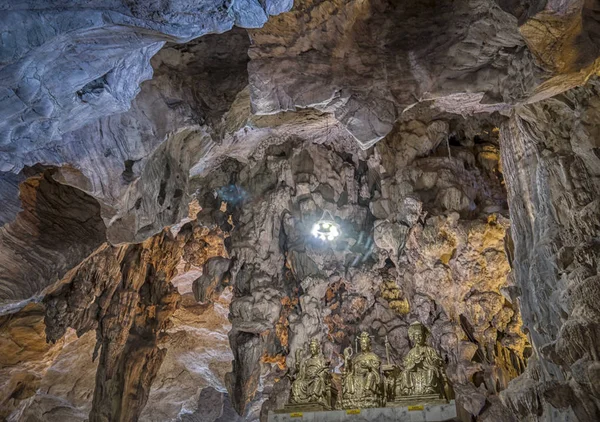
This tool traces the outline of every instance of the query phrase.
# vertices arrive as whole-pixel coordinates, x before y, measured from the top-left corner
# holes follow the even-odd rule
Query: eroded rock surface
[[[4,357],[1,370],[3,415],[11,421],[30,420],[46,420],[47,414],[73,421],[96,420],[175,420],[179,416],[195,411],[201,391],[212,388],[224,395],[223,376],[230,369],[231,355],[227,340],[227,311],[231,294],[226,290],[210,304],[196,305],[185,276],[203,265],[209,258],[225,254],[222,233],[187,224],[175,234],[167,231],[139,245],[116,247],[103,245],[63,280],[62,285],[47,295],[43,304],[29,305],[17,313],[3,317],[0,342]],[[183,293],[183,306],[175,309],[181,297],[176,288]]]
[[[600,315],[598,307],[599,279],[599,252],[597,235],[600,228],[600,158],[598,154],[598,122],[600,117],[599,84],[595,81],[585,87],[574,90],[561,97],[517,109],[502,131],[503,162],[507,178],[514,242],[514,270],[525,326],[538,354],[538,363],[527,372],[527,377],[515,382],[503,397],[519,415],[534,413],[552,419],[552,407],[560,409],[555,420],[571,420],[592,421],[600,417],[598,402],[598,339]]]
[[[595,421],[599,418],[598,283],[598,81],[586,82],[598,69],[598,1],[487,0],[397,2],[379,1],[297,1],[292,12],[267,19],[292,7],[291,1],[173,2],[100,1],[0,4],[6,34],[0,52],[0,284],[1,416],[13,421],[56,419],[77,421],[142,420],[221,421],[256,420],[286,401],[289,383],[284,375],[296,352],[311,336],[321,339],[338,372],[341,352],[361,329],[373,335],[375,352],[384,357],[383,339],[389,339],[396,362],[408,351],[407,324],[418,319],[431,331],[430,343],[444,358],[460,407],[478,421],[549,420]],[[334,244],[319,243],[309,235],[311,225],[328,211],[341,226],[343,234]]]
[[[100,215],[100,207],[94,199],[85,193],[73,187],[56,182],[54,170],[42,171],[41,175],[30,177],[20,185],[20,197],[23,209],[14,221],[0,228],[0,302],[14,302],[26,300],[40,294],[45,287],[59,279],[69,270],[78,264],[104,242],[106,229]],[[16,284],[14,280],[23,280]],[[7,305],[5,312],[11,307]]]
[[[0,127],[0,171],[18,172],[32,151],[45,148],[56,142],[62,143],[61,136],[98,118],[128,110],[131,101],[139,91],[139,83],[152,77],[150,58],[168,41],[184,42],[207,34],[225,32],[234,26],[247,27],[258,27],[264,24],[269,16],[287,11],[293,4],[288,0],[270,0],[263,2],[252,0],[200,3],[181,0],[173,2],[118,1],[82,1],[68,2],[54,0],[41,5],[36,1],[1,2],[0,7],[3,11],[0,22],[6,34],[0,54],[1,108],[4,117]]]
[[[249,69],[253,110],[261,115],[299,108],[312,107],[330,112],[349,130],[363,147],[368,147],[389,133],[404,110],[423,99],[436,99],[438,106],[448,111],[464,113],[507,109],[509,105],[551,96],[583,83],[596,71],[598,18],[596,1],[549,2],[545,9],[542,4],[486,0],[392,2],[384,0],[364,1],[306,1],[298,0],[292,12],[273,18],[260,29],[250,31],[253,40]],[[521,18],[521,27],[517,27],[517,20],[500,7]]]

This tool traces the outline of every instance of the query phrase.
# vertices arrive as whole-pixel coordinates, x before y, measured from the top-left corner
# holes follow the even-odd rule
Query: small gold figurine
[[[425,344],[426,334],[426,329],[421,323],[416,322],[410,325],[408,332],[409,338],[413,345],[412,349],[408,353],[403,360],[404,368],[396,377],[393,390],[393,400],[399,404],[411,402],[430,403],[445,401],[446,397],[445,388],[448,384],[443,365],[443,360],[433,348]]]
[[[370,349],[370,340],[369,336],[366,332],[362,332],[358,338],[358,342],[361,350],[352,357],[353,353],[351,346],[344,350],[344,367],[342,375],[342,407],[345,409],[351,409],[375,407],[379,407],[383,405],[383,385],[380,373],[381,360]]]
[[[289,404],[286,408],[308,409],[313,408],[332,409],[332,395],[331,376],[329,372],[329,366],[330,362],[325,360],[322,354],[320,345],[318,339],[312,339],[309,345],[310,356],[307,360],[303,355],[304,350],[297,349],[295,355],[295,361],[296,370],[294,380],[291,387],[291,392]]]

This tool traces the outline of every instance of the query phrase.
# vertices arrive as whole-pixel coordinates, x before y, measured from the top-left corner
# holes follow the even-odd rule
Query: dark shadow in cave
[[[100,214],[100,206],[94,198],[79,189],[56,181],[60,168],[34,168],[24,169],[24,176],[30,176],[19,185],[22,210],[13,221],[0,228],[0,304],[21,301],[40,294],[43,290],[62,278],[65,273],[79,263],[106,240],[106,228]]]

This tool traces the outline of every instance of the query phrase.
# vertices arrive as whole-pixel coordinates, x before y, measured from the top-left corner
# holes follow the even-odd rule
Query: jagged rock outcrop
[[[59,353],[64,341],[60,341],[55,344],[48,344],[44,341],[44,331],[45,327],[43,323],[44,311],[43,307],[35,304],[28,304],[20,312],[0,317],[0,417],[3,421],[14,411],[21,401],[33,396],[42,383],[44,373]]]
[[[17,302],[34,296],[63,277],[65,272],[81,261],[107,239],[112,242],[141,241],[158,232],[164,227],[188,217],[188,175],[192,166],[215,144],[207,130],[207,122],[218,121],[247,83],[246,68],[247,35],[244,31],[234,30],[223,36],[207,36],[183,46],[171,45],[154,58],[155,76],[145,83],[128,112],[100,119],[62,137],[65,146],[42,148],[27,154],[29,166],[41,161],[50,167],[43,178],[37,175],[42,169],[37,166],[15,175],[6,172],[0,179],[5,180],[7,189],[1,191],[9,207],[2,210],[7,223],[15,216],[8,211],[18,209],[11,194],[19,181],[31,177],[22,187],[21,199],[23,211],[13,222],[3,226],[0,249],[7,249],[0,258],[0,302]],[[36,233],[32,226],[54,225],[53,231],[63,230],[52,237],[47,228],[39,231],[46,237],[24,236],[24,232]],[[20,279],[28,281],[17,286],[11,281]],[[28,256],[28,264],[18,257]],[[226,67],[229,72],[215,72]],[[65,203],[72,207],[67,213]]]
[[[207,36],[182,46],[171,45],[163,49],[153,60],[155,74],[153,79],[144,83],[130,110],[124,113],[100,119],[64,136],[68,144],[63,148],[37,151],[28,155],[32,163],[42,161],[52,166],[53,180],[83,191],[76,195],[97,201],[106,232],[94,247],[106,239],[113,243],[141,241],[158,232],[165,226],[188,219],[187,205],[194,190],[189,184],[189,177],[207,174],[229,156],[245,161],[262,142],[278,142],[278,138],[297,135],[317,142],[335,136],[341,143],[352,144],[352,139],[331,116],[312,111],[276,116],[251,116],[246,70],[248,40],[245,31],[235,30],[222,35]],[[64,276],[64,271],[57,271],[35,255],[39,247],[37,238],[20,236],[23,248],[31,251],[31,259],[40,261],[34,271],[57,276],[41,278],[30,283],[26,292],[9,280],[17,280],[23,277],[10,277],[0,280],[0,305],[8,306],[35,295]],[[36,169],[17,175],[6,173],[0,177],[7,189],[0,192],[10,206],[6,210],[19,209],[14,190],[19,182],[29,177],[36,177]],[[5,273],[10,274],[21,270],[10,266],[17,261],[7,260]],[[69,245],[76,252],[84,251],[73,242]],[[11,221],[12,213],[6,212],[7,221]],[[216,69],[228,68],[227,73]]]
[[[8,420],[43,420],[49,414],[75,421],[94,420],[139,420],[161,421],[175,419],[179,413],[195,408],[200,390],[208,387],[224,391],[222,378],[230,366],[231,355],[226,336],[229,326],[226,316],[230,293],[214,298],[214,304],[198,306],[193,300],[186,275],[201,267],[208,259],[225,254],[222,233],[188,223],[175,232],[166,231],[141,244],[117,247],[103,245],[89,258],[67,275],[60,285],[47,295],[43,304],[30,305],[18,313],[3,317],[0,328],[0,348],[6,352],[0,373],[3,394],[1,398]],[[184,305],[176,310],[181,297],[176,288],[184,295]],[[86,370],[71,371],[74,365]],[[168,398],[170,405],[166,407],[161,402]],[[150,390],[154,378],[158,383]],[[177,379],[173,379],[173,371],[178,373]]]
[[[530,50],[542,66],[554,73],[567,74],[584,70],[583,75],[590,75],[590,71],[595,67],[600,51],[599,39],[600,33],[597,11],[600,5],[597,0],[587,1],[548,1],[496,0],[502,9],[512,14],[518,18],[520,32]],[[575,75],[571,75],[575,82],[579,78]],[[556,82],[562,78],[556,78]]]
[[[549,420],[569,420],[592,421],[600,417],[598,386],[598,342],[600,314],[598,307],[600,279],[598,275],[600,250],[597,235],[600,229],[600,157],[598,153],[598,122],[600,118],[599,83],[594,81],[586,86],[541,103],[518,108],[503,128],[501,146],[510,206],[514,249],[514,274],[525,327],[537,353],[538,363],[525,378],[515,382],[503,397],[520,416],[532,413]]]
[[[49,285],[60,278],[69,270],[78,264],[104,242],[106,229],[100,215],[100,207],[94,199],[82,191],[57,181],[59,174],[53,170],[42,170],[40,175],[30,177],[20,185],[20,194],[23,210],[13,222],[0,227],[0,294],[1,302],[19,302],[37,296]],[[2,313],[10,309],[8,305]]]
[[[90,420],[98,421],[123,420],[137,420],[148,398],[150,387],[166,355],[166,349],[159,347],[160,333],[171,325],[170,318],[178,306],[180,295],[170,281],[177,272],[177,266],[182,258],[187,258],[190,264],[202,265],[192,259],[206,256],[187,253],[193,243],[202,241],[202,231],[189,224],[183,226],[175,238],[167,231],[140,244],[117,247],[103,246],[93,254],[63,280],[64,285],[45,297],[46,313],[46,333],[49,341],[55,341],[63,336],[67,327],[75,328],[79,336],[92,329],[97,331],[97,341],[93,357],[100,353]]]

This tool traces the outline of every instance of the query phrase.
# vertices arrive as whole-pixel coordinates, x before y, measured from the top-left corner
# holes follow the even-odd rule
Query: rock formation
[[[0,417],[9,421],[71,420],[76,421],[256,421],[287,401],[294,352],[310,338],[318,338],[339,372],[341,351],[364,329],[372,336],[374,352],[383,357],[386,336],[396,363],[409,351],[407,326],[418,320],[432,332],[428,342],[443,358],[463,416],[479,421],[594,421],[600,418],[598,233],[600,228],[598,131],[600,114],[598,1],[594,0],[531,1],[511,0],[408,1],[368,0],[235,0],[223,2],[47,1],[44,5],[27,0],[0,4],[3,40],[0,59]],[[311,237],[310,229],[327,211],[341,227],[342,235],[331,244]]]
[[[259,114],[310,107],[333,113],[365,148],[388,134],[402,112],[419,101],[433,99],[442,108],[459,112],[505,110],[509,105],[549,97],[582,83],[596,71],[598,25],[595,2],[568,1],[532,6],[528,2],[487,0],[396,2],[381,0],[357,1],[317,1],[297,1],[292,12],[273,18],[261,28],[250,31],[253,40],[249,69],[253,108]],[[517,20],[501,8],[521,18],[521,26],[517,29]]]
[[[38,149],[51,149],[53,143],[62,143],[62,136],[100,117],[128,110],[130,102],[139,91],[139,83],[152,77],[150,59],[167,41],[184,42],[207,34],[224,32],[235,26],[250,28],[263,25],[269,16],[287,11],[293,4],[288,0],[246,0],[200,4],[185,0],[180,0],[166,4],[140,1],[83,1],[67,2],[52,0],[41,6],[34,1],[25,0],[18,2],[2,2],[2,25],[6,37],[3,43],[0,79],[2,83],[2,110],[6,113],[1,126],[2,152],[0,170],[18,172],[28,160],[28,154]]]
[[[600,416],[597,405],[599,378],[596,339],[599,333],[598,285],[599,255],[597,234],[600,227],[598,194],[600,189],[597,131],[600,106],[598,81],[541,103],[518,108],[504,127],[502,144],[504,168],[509,176],[507,181],[515,245],[514,254],[514,272],[526,329],[536,349],[536,365],[528,373],[527,380],[519,380],[502,397],[519,415],[549,413],[548,407],[559,409],[558,418],[572,418],[580,420],[594,420]]]

